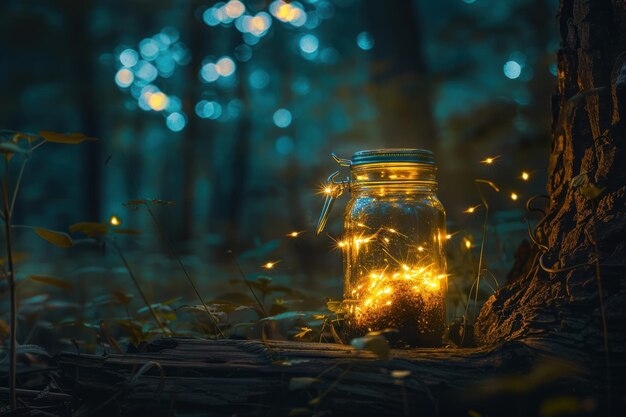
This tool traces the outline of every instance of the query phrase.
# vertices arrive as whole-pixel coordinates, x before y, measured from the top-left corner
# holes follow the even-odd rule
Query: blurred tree
[[[72,52],[70,56],[70,66],[74,76],[74,81],[71,85],[75,96],[80,119],[78,130],[93,137],[101,137],[99,107],[100,101],[96,94],[97,86],[94,52],[100,48],[94,43],[95,39],[94,34],[89,29],[94,5],[91,0],[87,0],[76,3],[70,0],[63,0],[62,8],[67,11],[67,18],[68,38],[72,40]],[[102,141],[97,141],[84,148],[82,176],[84,195],[84,218],[95,221],[101,221],[101,208],[102,172],[104,160],[102,156]]]
[[[373,58],[370,65],[371,77],[370,89],[379,112],[380,133],[385,136],[387,144],[391,146],[437,150],[437,137],[432,108],[432,93],[428,70],[423,51],[423,44],[420,21],[415,1],[402,1],[384,4],[376,0],[366,0],[365,6],[373,40],[379,46],[373,48]]]

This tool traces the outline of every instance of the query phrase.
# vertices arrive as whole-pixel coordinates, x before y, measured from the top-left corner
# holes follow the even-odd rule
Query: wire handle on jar
[[[327,182],[324,188],[324,192],[326,196],[325,200],[317,226],[316,233],[318,236],[323,230],[328,220],[330,212],[336,199],[342,194],[345,189],[349,187],[350,181],[349,176],[344,180],[336,181],[336,177],[340,174],[340,171],[336,171],[328,177]],[[346,159],[339,158],[334,153],[330,155],[340,167],[347,167],[351,166],[351,161]]]

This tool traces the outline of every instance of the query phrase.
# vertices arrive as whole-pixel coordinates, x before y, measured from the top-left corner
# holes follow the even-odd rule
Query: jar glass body
[[[362,336],[370,331],[396,329],[388,336],[395,346],[440,346],[447,327],[445,302],[447,287],[445,248],[446,232],[444,208],[436,196],[435,167],[422,164],[408,163],[377,163],[352,167],[351,198],[346,208],[344,218],[344,235],[341,244],[344,254],[344,302],[347,308],[344,326],[347,338]]]

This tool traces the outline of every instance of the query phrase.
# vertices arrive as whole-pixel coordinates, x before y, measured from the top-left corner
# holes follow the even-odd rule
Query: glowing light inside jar
[[[442,274],[440,266],[433,263],[428,248],[423,245],[408,245],[406,250],[414,256],[406,256],[406,261],[400,261],[387,252],[387,256],[377,262],[381,267],[372,269],[359,280],[348,293],[349,299],[344,300],[350,316],[354,318],[359,326],[370,327],[375,327],[375,323],[390,314],[390,308],[395,307],[402,309],[419,311],[435,308],[442,299],[442,293],[447,289],[447,274]],[[345,238],[337,243],[339,248],[357,253],[365,248],[369,244],[375,244],[387,247],[398,239],[405,239],[403,234],[392,228],[381,228],[375,233],[370,235],[360,234]],[[415,310],[416,305],[421,307]]]

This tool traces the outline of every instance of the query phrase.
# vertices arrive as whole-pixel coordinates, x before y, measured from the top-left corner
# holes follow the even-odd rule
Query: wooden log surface
[[[393,350],[390,360],[383,360],[370,352],[357,350],[345,345],[280,341],[207,340],[180,338],[154,340],[142,353],[109,354],[104,356],[65,352],[58,357],[59,370],[66,391],[73,391],[80,402],[74,415],[120,415],[287,416],[310,415],[357,416],[401,416],[468,415],[468,410],[478,408],[483,412],[497,410],[496,415],[507,415],[507,395],[519,395],[518,388],[528,391],[528,395],[546,395],[545,382],[549,383],[550,393],[575,389],[582,392],[593,390],[582,367],[558,361],[541,346],[515,341],[490,348],[462,349],[445,348],[429,349]]]

